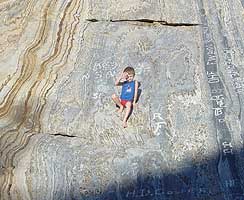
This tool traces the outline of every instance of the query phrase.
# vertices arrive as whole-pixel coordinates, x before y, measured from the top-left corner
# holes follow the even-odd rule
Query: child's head
[[[128,80],[126,81],[132,81],[133,80],[135,75],[135,71],[133,67],[129,67],[129,66],[125,68],[123,72],[126,72],[128,75],[126,79]]]

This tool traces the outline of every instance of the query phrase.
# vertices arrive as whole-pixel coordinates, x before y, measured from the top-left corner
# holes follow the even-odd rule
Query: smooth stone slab
[[[0,125],[0,200],[17,199],[98,200],[142,200],[181,199],[194,200],[198,199],[231,200],[243,199],[243,135],[244,117],[242,113],[244,88],[243,54],[244,50],[243,36],[243,2],[238,0],[190,1],[119,1],[53,1],[5,1],[0,3]],[[133,110],[128,122],[128,128],[122,128],[121,116],[115,113],[116,108],[110,97],[113,93],[120,94],[120,88],[113,85],[116,77],[128,64],[136,69],[136,78],[140,83],[140,96],[137,109]]]

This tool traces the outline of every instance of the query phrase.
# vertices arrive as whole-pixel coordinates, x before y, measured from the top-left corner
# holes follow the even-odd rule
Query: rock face
[[[243,141],[244,133],[244,63],[243,0],[154,0],[79,0],[62,1],[58,0],[19,0],[13,1],[8,0],[0,2],[0,117],[0,191],[0,200],[77,200],[183,200],[239,200],[244,199]],[[134,109],[128,121],[128,128],[122,128],[121,116],[115,113],[116,108],[111,98],[112,93],[120,93],[121,88],[114,86],[115,79],[127,65],[134,67],[136,72],[135,79],[140,82],[138,107]]]

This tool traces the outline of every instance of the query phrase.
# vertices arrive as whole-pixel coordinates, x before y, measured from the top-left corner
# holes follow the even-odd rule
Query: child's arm
[[[119,86],[123,84],[122,83],[126,80],[127,73],[125,72],[124,72],[116,79],[115,84],[115,86]],[[121,81],[122,80],[124,81]]]
[[[135,91],[134,96],[133,105],[135,105],[138,97],[138,83],[135,79]]]

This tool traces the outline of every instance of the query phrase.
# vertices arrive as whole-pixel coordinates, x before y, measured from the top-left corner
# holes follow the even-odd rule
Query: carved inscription
[[[150,197],[163,196],[166,198],[170,198],[171,199],[177,196],[180,197],[188,195],[194,195],[198,197],[202,197],[207,195],[211,195],[212,194],[210,190],[209,192],[209,189],[204,187],[199,187],[201,188],[193,189],[182,189],[178,191],[172,190],[165,190],[161,188],[149,189],[144,188],[140,189],[136,189],[129,191],[126,192],[126,194],[125,198],[128,199],[142,199],[146,197]]]
[[[166,124],[161,115],[161,113],[154,113],[152,123],[153,121],[154,129],[153,131],[154,135],[160,135],[160,133],[162,133],[163,126]]]
[[[212,101],[213,117],[214,117],[217,134],[217,138],[219,142],[219,146],[220,150],[221,158],[218,163],[218,171],[220,179],[222,185],[227,185],[229,189],[227,190],[221,190],[225,196],[230,196],[231,199],[239,198],[241,193],[243,194],[240,184],[236,184],[235,188],[229,187],[235,184],[229,180],[231,176],[231,179],[238,179],[239,177],[238,170],[234,161],[235,159],[235,153],[233,152],[232,137],[228,126],[225,118],[226,114],[227,104],[227,97],[225,93],[225,88],[221,79],[219,71],[218,59],[219,59],[217,51],[216,43],[213,36],[212,37],[212,32],[208,23],[208,19],[203,8],[203,1],[199,0],[198,2],[201,10],[201,20],[203,25],[202,34],[203,32],[204,50],[204,57],[205,69],[208,82],[211,94],[210,100]],[[225,49],[225,61],[229,63],[227,68],[232,69],[231,73],[233,77],[238,76],[237,71],[233,70],[233,66],[230,61],[231,61],[230,56]],[[233,82],[238,82],[236,78]],[[228,162],[228,167],[226,167],[226,162]],[[239,89],[235,85],[234,88]]]
[[[244,78],[241,77],[239,71],[237,67],[233,62],[233,57],[232,59],[234,53],[230,48],[226,48],[225,50],[224,48],[225,63],[227,72],[232,81],[232,84],[235,89],[236,93],[240,93],[244,91]]]

